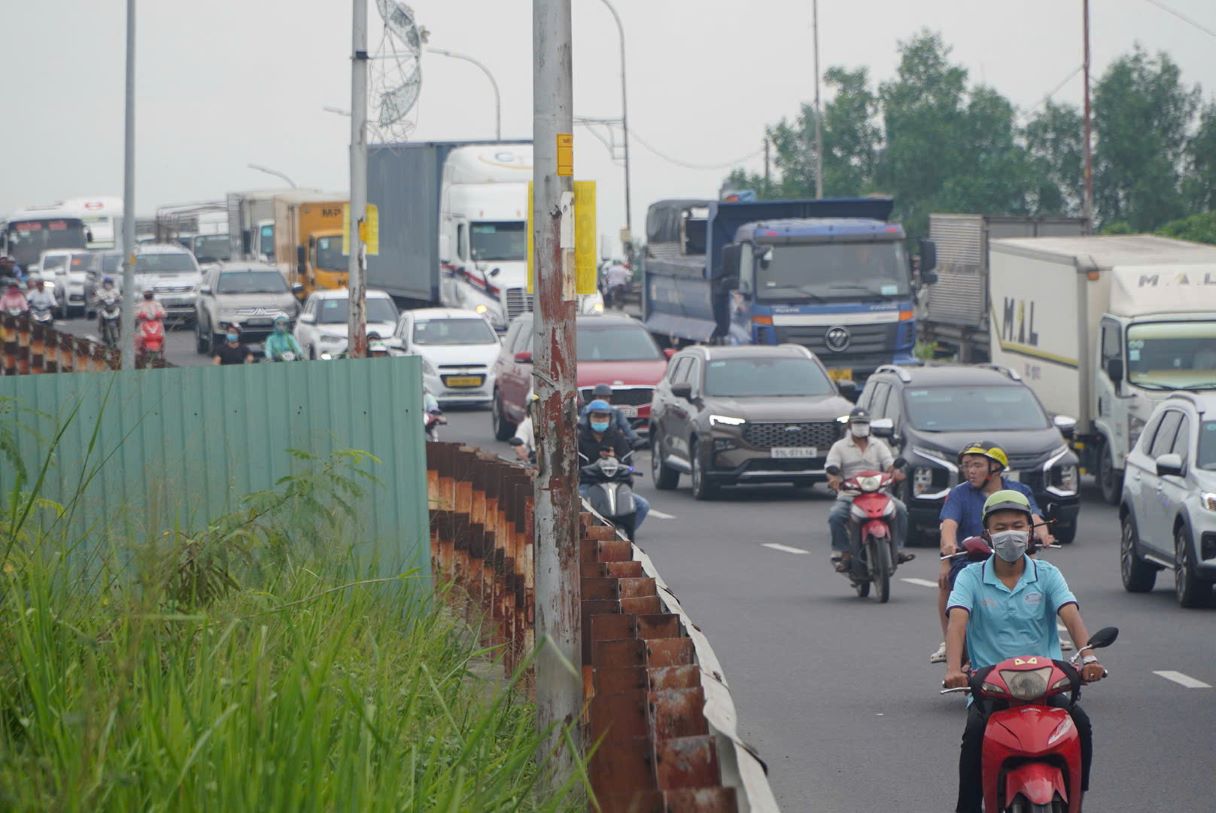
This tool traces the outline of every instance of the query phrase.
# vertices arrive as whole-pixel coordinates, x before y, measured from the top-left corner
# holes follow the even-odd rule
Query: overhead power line
[[[1152,5],[1181,20],[1203,32],[1209,36],[1216,38],[1216,31],[1204,25],[1171,7],[1160,0],[1144,0]]]
[[[687,161],[671,156],[656,148],[644,139],[635,129],[631,129],[631,137],[644,147],[648,151],[659,158],[674,165],[689,169],[708,171],[730,169],[760,155],[764,152],[763,148],[759,148],[739,158],[726,162],[705,164]]]

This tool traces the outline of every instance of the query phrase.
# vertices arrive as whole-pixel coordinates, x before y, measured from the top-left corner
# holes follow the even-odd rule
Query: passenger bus
[[[26,209],[12,213],[0,221],[0,253],[13,257],[17,264],[28,274],[40,270],[41,255],[45,251],[53,249],[85,249],[89,247],[90,232],[80,217],[62,214],[56,207]]]

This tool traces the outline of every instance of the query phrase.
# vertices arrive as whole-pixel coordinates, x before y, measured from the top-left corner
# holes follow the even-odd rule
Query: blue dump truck
[[[914,363],[913,350],[916,338],[914,295],[903,227],[888,221],[894,204],[889,198],[732,202],[704,200],[665,200],[648,208],[642,318],[652,335],[675,346],[682,343],[759,344],[797,343],[813,350],[837,380],[862,383],[879,365]]]

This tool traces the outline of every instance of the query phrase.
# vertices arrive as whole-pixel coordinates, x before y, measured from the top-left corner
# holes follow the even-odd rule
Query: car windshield
[[[318,317],[317,321],[321,324],[345,324],[348,320],[348,298],[339,299],[324,299],[319,302]],[[366,303],[366,323],[395,323],[398,316],[397,309],[391,300],[379,298],[367,298]]]
[[[499,339],[488,323],[483,318],[454,318],[452,319],[433,319],[416,322],[413,331],[413,342],[420,345],[474,345],[497,344]]]
[[[68,255],[50,255],[43,257],[41,265],[43,272],[49,272],[65,268],[67,263]]]
[[[319,237],[316,244],[316,262],[317,268],[329,271],[348,271],[349,255],[342,252],[342,241],[340,237]]]
[[[803,358],[758,358],[746,359],[711,360],[706,367],[705,391],[707,395],[725,397],[798,397],[831,395],[834,391],[831,381],[813,361]]]
[[[1133,324],[1127,331],[1127,378],[1131,384],[1152,389],[1216,389],[1216,322],[1173,322]]]
[[[526,260],[527,238],[524,221],[509,221],[507,222],[474,222],[471,226],[471,251],[473,260],[490,262],[497,261],[522,261]]]
[[[1211,420],[1202,422],[1199,435],[1197,466],[1201,469],[1216,471],[1216,421]]]
[[[1048,428],[1049,424],[1046,414],[1030,390],[1022,386],[981,386],[977,387],[955,387],[909,388],[905,390],[905,408],[910,424],[918,430],[936,432],[1022,430],[1034,430]]]
[[[102,272],[108,274],[118,272],[121,267],[123,259],[122,253],[107,253],[102,256]]]
[[[231,245],[227,235],[213,235],[202,237],[196,237],[194,241],[194,254],[200,263],[225,261],[231,258]]]
[[[135,271],[138,274],[186,274],[197,273],[197,267],[193,256],[187,253],[175,253],[141,253],[137,255]]]
[[[71,254],[70,263],[70,271],[73,273],[85,273],[94,268],[96,259],[94,255],[87,253]]]
[[[864,297],[906,297],[911,293],[908,266],[902,242],[891,241],[875,243],[829,243],[825,244],[760,246],[755,250],[763,254],[771,248],[771,258],[756,265],[756,297],[762,301],[791,301],[845,299]]]
[[[7,251],[19,265],[28,270],[30,266],[39,262],[42,252],[53,249],[86,249],[86,228],[79,219],[50,218],[46,219],[22,220],[9,223],[6,230]]]
[[[577,325],[577,360],[586,362],[601,361],[646,361],[661,360],[663,357],[650,335],[641,324],[634,325],[620,325],[593,327],[582,324]]]
[[[216,293],[223,294],[278,294],[287,293],[288,289],[282,274],[277,271],[240,271],[221,273],[218,279]]]

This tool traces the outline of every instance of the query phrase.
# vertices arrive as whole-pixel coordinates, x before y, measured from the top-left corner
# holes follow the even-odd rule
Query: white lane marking
[[[931,588],[938,588],[938,582],[914,577],[905,578],[901,577],[901,581],[911,584]]]
[[[1211,685],[1180,672],[1168,670],[1162,671],[1154,671],[1153,673],[1165,679],[1176,683],[1188,689],[1197,689],[1212,688]]]
[[[652,508],[649,513],[649,515],[660,519],[671,520],[676,518],[675,516]]]
[[[776,543],[762,543],[763,546],[775,550],[792,554],[801,555],[808,554],[809,551]]]

